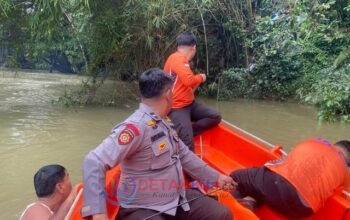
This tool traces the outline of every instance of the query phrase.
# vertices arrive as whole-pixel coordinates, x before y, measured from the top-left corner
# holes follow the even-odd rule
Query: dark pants
[[[311,208],[307,206],[306,202],[298,195],[297,191],[294,186],[281,176],[275,173],[264,167],[258,167],[252,168],[238,170],[231,173],[230,175],[238,184],[238,190],[239,196],[236,192],[232,194],[236,197],[242,197],[249,196],[255,198],[259,205],[266,204],[275,210],[286,216],[294,218],[301,218],[309,216],[313,214],[313,212]]]
[[[221,115],[216,111],[204,105],[194,102],[193,103],[183,108],[177,109],[172,109],[169,115],[170,118],[176,127],[177,132],[181,140],[188,146],[191,151],[194,151],[194,147],[193,136],[197,135],[206,130],[220,123],[221,119]]]
[[[189,201],[190,210],[186,212],[181,207],[177,207],[176,215],[172,216],[165,214],[161,214],[156,216],[151,219],[153,220],[173,220],[177,219],[186,220],[195,220],[199,219],[204,220],[232,220],[233,218],[231,211],[225,206],[217,202],[215,199],[206,196],[190,202]],[[155,214],[159,212],[154,210],[149,209],[133,208],[124,208],[120,207],[117,219],[124,220],[140,220],[148,217]],[[202,195],[202,193],[196,190],[186,190],[187,198],[190,199],[198,197]]]

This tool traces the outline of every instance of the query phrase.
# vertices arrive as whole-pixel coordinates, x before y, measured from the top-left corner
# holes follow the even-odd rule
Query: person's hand
[[[109,220],[107,215],[104,213],[102,214],[97,214],[93,215],[93,218],[91,219],[96,220]]]
[[[77,189],[78,187],[78,185],[77,185],[72,189],[71,190],[71,191],[67,198],[66,198],[65,202],[70,206],[72,205],[78,193]]]
[[[203,79],[202,82],[204,83],[206,80],[206,75],[204,74],[198,74],[201,75],[202,79]]]
[[[219,187],[223,189],[224,190],[234,191],[238,185],[230,176],[225,176],[227,175],[220,174],[219,178],[218,179],[218,183]]]

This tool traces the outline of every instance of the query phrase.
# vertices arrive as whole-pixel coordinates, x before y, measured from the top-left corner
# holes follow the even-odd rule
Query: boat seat
[[[203,154],[202,156],[204,161],[210,165],[210,166],[223,173],[228,175],[229,174],[234,170],[239,169],[244,167],[239,163],[226,155],[221,151],[217,150],[216,148],[210,147],[205,147],[205,150],[203,150]],[[200,157],[201,157],[199,148],[196,148],[196,154]]]

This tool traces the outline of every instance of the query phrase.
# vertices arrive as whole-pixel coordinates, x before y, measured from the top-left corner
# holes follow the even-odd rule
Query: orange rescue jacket
[[[344,185],[348,176],[347,168],[344,157],[340,151],[326,141],[320,138],[314,138],[316,139],[311,139],[296,146],[285,159],[275,164],[271,163],[264,164],[266,167],[272,171],[280,175],[286,179],[296,188],[298,192],[314,211],[315,212],[324,206],[325,201],[331,196],[332,196],[339,187]]]
[[[191,104],[194,100],[194,88],[200,85],[203,81],[203,77],[199,75],[194,75],[191,69],[188,61],[185,55],[178,52],[175,52],[169,56],[165,64],[164,69],[165,72],[171,75],[174,80],[173,95],[173,108],[182,108]]]

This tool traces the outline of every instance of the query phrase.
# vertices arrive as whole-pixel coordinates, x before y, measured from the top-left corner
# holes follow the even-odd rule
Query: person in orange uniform
[[[333,145],[321,138],[315,138],[306,141],[298,145],[292,150],[288,156],[275,161],[268,162],[264,166],[238,170],[231,173],[230,175],[238,184],[238,193],[232,193],[235,197],[242,198],[246,196],[250,196],[256,200],[258,206],[264,203],[284,215],[294,219],[307,217],[312,215],[325,205],[326,200],[334,194],[337,189],[349,187],[349,174],[348,169],[350,165],[350,142],[346,140],[340,141]]]
[[[198,134],[220,123],[221,119],[221,115],[214,110],[204,105],[195,102],[195,98],[194,94],[195,90],[198,86],[206,81],[206,74],[194,74],[191,69],[189,63],[196,54],[196,47],[197,41],[195,35],[190,32],[184,32],[179,35],[176,40],[177,44],[177,51],[170,55],[167,60],[164,67],[164,71],[172,76],[174,80],[173,97],[174,99],[172,109],[169,116],[175,125],[180,138],[193,152],[194,148],[193,136]]]

